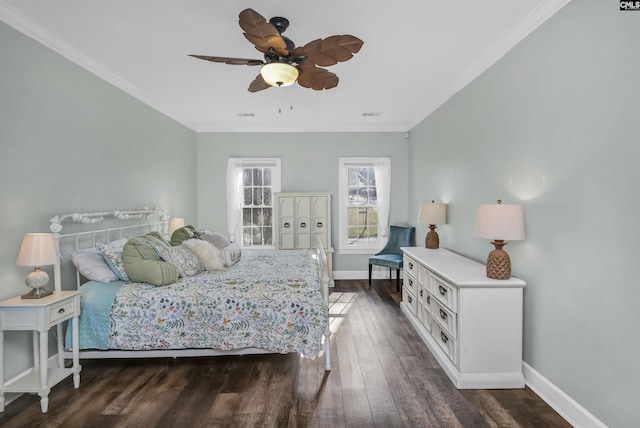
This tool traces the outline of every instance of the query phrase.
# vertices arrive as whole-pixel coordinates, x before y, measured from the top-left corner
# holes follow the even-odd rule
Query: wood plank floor
[[[333,332],[331,350],[332,372],[324,372],[324,356],[314,361],[295,354],[172,359],[118,360],[82,360],[81,387],[75,390],[70,377],[51,390],[48,414],[41,414],[37,395],[24,395],[8,405],[0,416],[0,426],[7,427],[295,427],[570,427],[563,419],[530,390],[456,390],[399,309],[400,294],[395,292],[395,283],[378,279],[370,290],[366,281],[337,281],[332,293],[331,322]]]

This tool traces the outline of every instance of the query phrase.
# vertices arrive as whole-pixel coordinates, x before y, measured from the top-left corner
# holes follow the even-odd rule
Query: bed
[[[167,236],[167,216],[161,209],[66,214],[53,217],[50,225],[59,256],[54,268],[54,285],[56,290],[78,288],[81,292],[81,311],[79,319],[79,349],[72,349],[69,331],[65,343],[65,359],[77,354],[81,358],[134,358],[231,355],[255,353],[284,353],[297,352],[306,357],[315,359],[324,353],[326,371],[330,370],[328,303],[329,278],[326,255],[319,240],[314,250],[245,250],[237,262],[221,270],[204,272],[191,276],[185,276],[168,285],[156,286],[148,283],[117,280],[109,282],[86,281],[70,261],[70,255],[78,250],[95,247],[101,242],[123,241],[152,232]]]

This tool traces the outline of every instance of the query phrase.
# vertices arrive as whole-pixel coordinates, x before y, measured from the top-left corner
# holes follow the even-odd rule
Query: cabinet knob
[[[444,320],[446,320],[448,315],[443,309],[440,309],[439,313],[440,313],[441,318]]]
[[[300,225],[301,228],[306,228],[307,226],[306,222],[301,222]]]
[[[323,227],[323,223],[321,222],[317,222],[316,226],[319,228]]]
[[[58,311],[59,314],[61,314],[65,312],[65,309],[64,308],[60,308]]]
[[[444,286],[439,286],[439,291],[442,296],[446,296],[447,292],[446,288],[442,287]]]
[[[289,222],[285,222],[283,226],[285,228],[289,228],[291,227]]]
[[[443,332],[441,332],[441,336],[440,334],[442,340],[445,344],[447,343],[449,339],[448,338]]]

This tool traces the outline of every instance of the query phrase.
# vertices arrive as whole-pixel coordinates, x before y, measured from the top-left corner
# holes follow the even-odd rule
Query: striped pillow
[[[124,269],[130,281],[135,282],[142,282],[152,284],[157,286],[166,285],[176,282],[179,276],[179,271],[177,267],[170,263],[162,261],[161,254],[162,250],[169,247],[169,244],[164,240],[160,234],[155,232],[146,235],[129,239],[125,245],[123,251],[123,259]]]

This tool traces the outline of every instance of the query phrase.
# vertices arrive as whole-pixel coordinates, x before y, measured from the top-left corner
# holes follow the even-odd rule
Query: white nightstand
[[[0,302],[0,411],[4,411],[5,393],[13,392],[26,393],[37,393],[41,398],[41,409],[43,413],[48,411],[48,395],[52,387],[73,373],[74,388],[79,388],[80,380],[78,318],[80,311],[80,291],[55,291],[52,295],[39,299],[22,299],[18,297]],[[4,383],[4,334],[5,330],[33,330],[33,340],[34,367],[25,374],[8,383]],[[71,368],[65,368],[63,351],[63,335],[62,322],[72,319],[72,330],[73,364]],[[58,358],[58,368],[48,368],[48,330],[53,326],[57,326]]]

